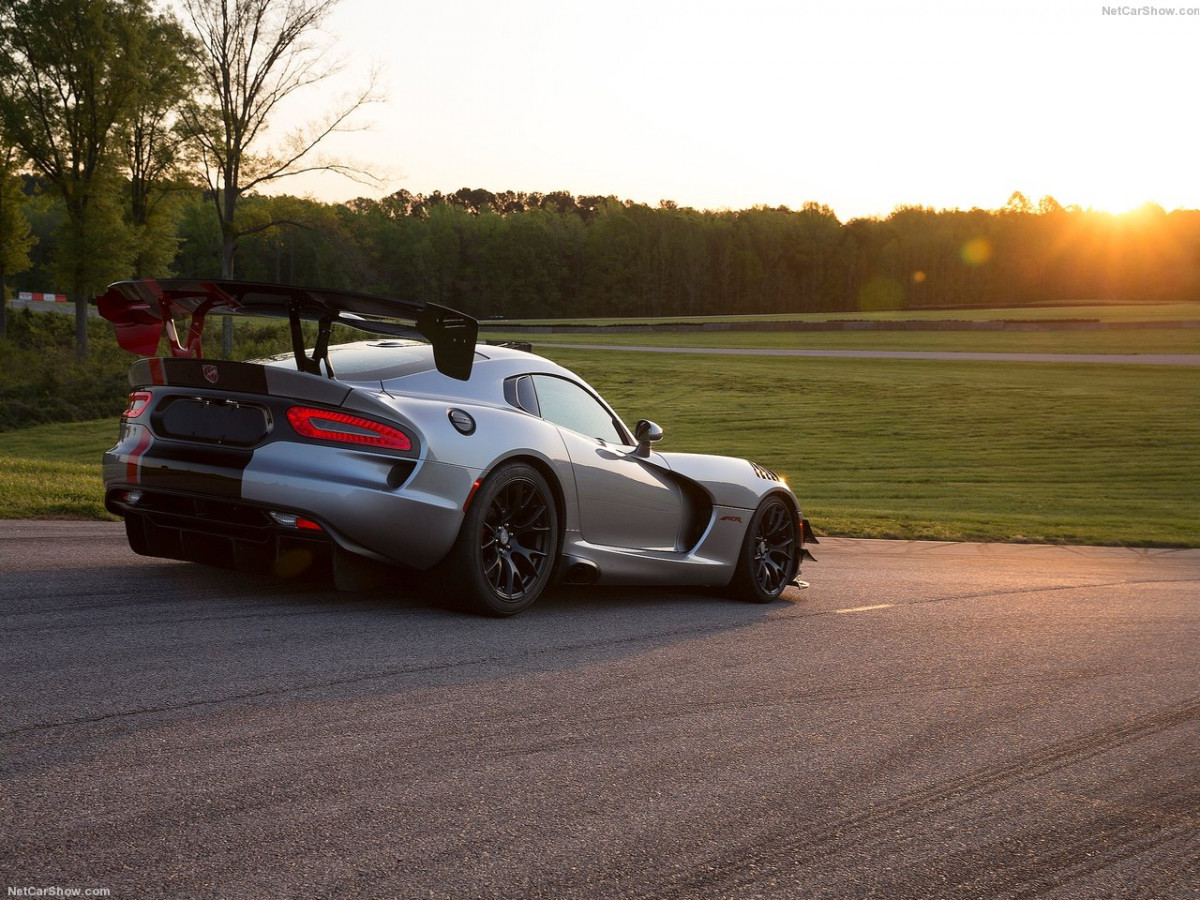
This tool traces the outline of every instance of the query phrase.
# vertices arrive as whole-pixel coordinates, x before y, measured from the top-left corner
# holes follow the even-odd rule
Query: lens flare
[[[960,253],[964,263],[971,266],[977,266],[982,265],[989,261],[993,253],[993,246],[987,238],[979,237],[967,241],[962,247]]]

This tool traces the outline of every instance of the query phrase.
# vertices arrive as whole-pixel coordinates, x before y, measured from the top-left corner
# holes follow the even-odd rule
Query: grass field
[[[1200,302],[1174,303],[1049,305],[1015,308],[913,310],[857,313],[811,313],[770,316],[681,317],[668,320],[629,318],[484,322],[484,338],[500,340],[531,340],[536,344],[618,344],[630,346],[717,347],[752,349],[829,349],[1094,354],[1200,354],[1200,327],[1176,327],[1178,322],[1200,322]],[[1054,329],[1009,331],[965,330],[878,331],[870,330],[824,331],[670,331],[669,324],[735,326],[751,323],[816,323],[848,320],[868,322],[909,321],[933,324],[946,321],[1035,323],[1050,320],[1072,320],[1118,326],[1134,321],[1148,326],[1102,330]],[[552,333],[521,330],[523,326],[551,325],[573,327],[578,330]],[[654,332],[605,332],[604,326],[655,326]]]
[[[0,518],[76,517],[101,518],[108,516],[103,509],[103,492],[100,474],[100,458],[105,449],[115,443],[118,427],[117,419],[77,423],[57,423],[0,433]]]
[[[923,321],[930,322],[956,320],[976,322],[1002,321],[1093,320],[1104,322],[1171,322],[1200,320],[1200,301],[1131,303],[1096,301],[1071,304],[1048,303],[1016,307],[955,308],[873,311],[792,313],[768,315],[682,316],[669,318],[619,317],[576,319],[566,321],[559,319],[529,319],[513,320],[513,324],[546,325],[584,325],[588,326],[684,324],[762,322],[883,321]]]
[[[748,349],[814,349],[1092,354],[1200,354],[1200,328],[1176,329],[1150,328],[1133,330],[996,332],[992,331],[832,332],[758,331],[621,333],[610,332],[533,334],[516,330],[483,335],[486,339],[531,340],[535,346],[550,344],[615,344],[627,346],[658,346],[688,348],[721,347]]]
[[[913,539],[1026,541],[1200,547],[1200,375],[1194,367],[720,357],[549,349],[543,353],[577,370],[609,399],[628,423],[642,417],[654,419],[667,431],[661,449],[747,456],[786,475],[820,534]],[[0,517],[102,516],[98,458],[116,436],[116,420],[53,425],[0,434]]]
[[[746,456],[785,473],[820,532],[850,536],[1200,546],[1200,379],[1194,368],[1059,364],[745,358],[606,353],[561,349],[546,354],[579,371],[610,399],[626,419],[655,418],[668,434],[660,448]]]

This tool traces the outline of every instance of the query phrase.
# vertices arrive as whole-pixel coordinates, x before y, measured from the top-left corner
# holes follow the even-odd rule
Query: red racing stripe
[[[127,482],[131,484],[139,484],[141,480],[141,459],[152,443],[152,436],[148,428],[141,427],[139,439],[132,452],[126,457],[127,475]]]

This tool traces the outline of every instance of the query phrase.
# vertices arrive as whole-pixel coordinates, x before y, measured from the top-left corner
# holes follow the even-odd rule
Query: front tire
[[[750,602],[767,603],[778,599],[798,571],[800,547],[797,514],[787,501],[778,496],[770,496],[761,502],[751,519],[743,542],[734,576],[727,589],[730,596]]]
[[[474,496],[445,569],[464,606],[471,611],[492,616],[511,616],[524,610],[537,600],[550,581],[558,548],[557,512],[549,485],[537,469],[525,463],[510,463],[501,466],[486,479]]]

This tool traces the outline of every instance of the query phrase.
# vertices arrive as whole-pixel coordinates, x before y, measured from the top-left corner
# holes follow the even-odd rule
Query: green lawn
[[[103,451],[114,444],[118,430],[118,419],[80,423],[57,423],[0,433],[0,518],[74,517],[105,518],[100,462]]]
[[[535,344],[617,344],[630,346],[715,347],[758,349],[834,349],[1091,354],[1168,353],[1200,354],[1200,327],[1170,327],[1177,322],[1200,322],[1200,302],[1176,303],[1052,305],[1017,308],[901,311],[862,313],[812,313],[771,316],[726,316],[679,318],[669,320],[624,318],[561,320],[531,320],[524,322],[483,322],[483,337],[494,340],[530,340]],[[1163,327],[1113,328],[1108,330],[1057,329],[998,331],[993,330],[851,331],[670,331],[636,332],[606,331],[602,326],[653,326],[666,329],[671,325],[744,325],[749,323],[846,321],[878,322],[901,320],[932,323],[943,321],[1031,323],[1048,320],[1074,320],[1117,325],[1130,322],[1163,323]],[[564,334],[522,330],[522,325],[549,325],[578,329]]]
[[[714,347],[749,349],[816,349],[1089,354],[1200,354],[1200,328],[1176,329],[1149,328],[1132,330],[1084,331],[1049,330],[1024,332],[992,331],[893,331],[804,332],[788,331],[678,332],[630,333],[598,331],[591,333],[572,333],[486,332],[483,337],[490,340],[529,340],[536,348],[549,344],[591,344],[693,348]]]
[[[661,449],[746,456],[785,474],[820,532],[852,536],[1200,546],[1200,372],[1182,367],[717,357],[562,350],[546,353],[580,372],[614,403],[627,421],[652,417],[667,431]]]
[[[1200,371],[1190,367],[704,356],[547,348],[541,352],[577,370],[606,396],[630,424],[641,416],[659,421],[667,433],[660,449],[725,454],[749,457],[786,475],[819,533],[870,537],[1058,542],[1200,547]],[[116,420],[34,427],[0,434],[0,517],[102,516],[99,457],[116,436]]]
[[[1152,322],[1200,321],[1200,301],[1184,302],[1153,302],[1135,303],[1094,301],[1068,305],[1053,303],[1014,307],[835,312],[791,313],[764,315],[684,316],[668,318],[620,317],[573,319],[530,319],[512,320],[512,324],[570,325],[604,326],[623,324],[643,325],[758,322],[887,321],[936,321],[955,320],[979,322],[988,321],[1096,320],[1106,322],[1143,321]]]

